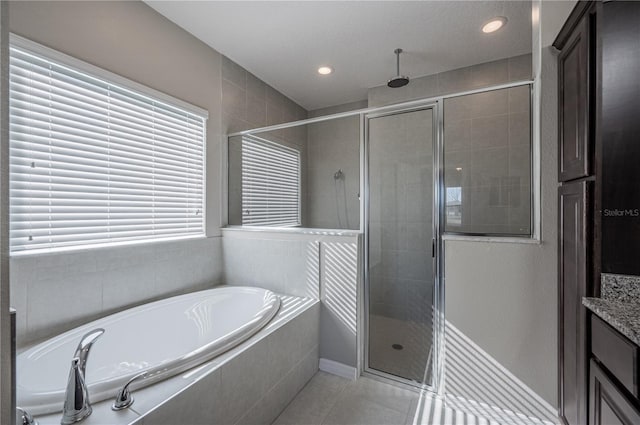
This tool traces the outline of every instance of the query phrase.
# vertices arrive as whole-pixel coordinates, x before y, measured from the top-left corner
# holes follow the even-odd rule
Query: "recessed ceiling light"
[[[458,171],[462,171],[462,167],[456,167],[457,172]]]
[[[322,75],[327,75],[332,73],[333,71],[334,70],[330,67],[326,66],[322,66],[318,68],[317,72]]]
[[[491,33],[496,31],[503,27],[507,22],[507,18],[505,17],[500,16],[494,18],[487,22],[483,25],[482,30],[485,33]]]

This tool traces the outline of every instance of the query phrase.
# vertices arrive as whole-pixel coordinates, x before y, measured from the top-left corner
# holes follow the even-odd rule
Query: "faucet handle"
[[[16,409],[19,413],[20,414],[19,421],[18,423],[22,425],[38,425],[38,422],[34,419],[32,415],[28,413],[25,409],[22,408],[17,406]]]
[[[134,381],[147,377],[148,373],[145,371],[134,376],[128,381],[118,393],[114,402],[112,406],[112,410],[117,411],[125,409],[129,407],[134,403],[134,399],[130,392],[129,387]]]

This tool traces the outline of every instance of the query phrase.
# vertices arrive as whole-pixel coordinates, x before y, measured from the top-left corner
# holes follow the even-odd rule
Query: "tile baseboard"
[[[319,369],[322,371],[351,380],[356,380],[358,376],[357,368],[324,358],[320,358],[319,363]]]

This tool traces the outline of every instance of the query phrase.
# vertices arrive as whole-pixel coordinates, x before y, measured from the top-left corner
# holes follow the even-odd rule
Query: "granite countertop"
[[[636,344],[640,346],[640,303],[636,300],[627,300],[584,297],[583,303],[587,308]]]

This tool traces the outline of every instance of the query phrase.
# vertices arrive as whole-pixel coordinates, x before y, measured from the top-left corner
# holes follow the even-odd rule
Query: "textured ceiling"
[[[233,60],[309,110],[364,99],[368,88],[382,85],[395,74],[395,47],[401,47],[406,52],[401,55],[401,73],[412,78],[531,52],[531,1],[305,1],[291,2],[269,1],[164,1],[146,0],[147,4],[210,46]],[[485,35],[480,30],[483,23],[494,16],[507,16],[508,24],[496,33]],[[319,76],[316,71],[318,66],[327,64],[335,69],[330,76]]]

